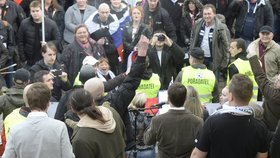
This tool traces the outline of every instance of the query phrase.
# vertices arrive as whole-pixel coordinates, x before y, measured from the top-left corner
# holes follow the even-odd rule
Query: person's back
[[[107,107],[112,113],[113,117],[116,122],[116,126],[114,130],[114,132],[110,133],[105,132],[95,128],[90,127],[90,124],[86,125],[83,127],[79,127],[79,126],[74,130],[72,142],[74,152],[77,158],[88,158],[93,156],[94,154],[94,157],[103,158],[115,157],[116,158],[123,158],[124,154],[125,142],[124,143],[125,128],[123,123],[119,115],[113,108]],[[82,148],[86,148],[85,147],[90,149],[86,151]],[[88,153],[89,150],[92,153]]]
[[[237,158],[267,158],[268,154],[268,148],[269,146],[267,138],[268,136],[268,132],[265,126],[259,121],[254,118],[254,111],[252,107],[248,106],[251,98],[253,94],[253,84],[251,80],[248,76],[241,74],[235,74],[231,80],[229,86],[229,107],[219,110],[213,115],[207,119],[203,127],[203,130],[200,132],[196,146],[192,153],[191,158]]]
[[[14,75],[13,80],[13,81],[15,85],[14,87],[8,89],[4,95],[0,96],[0,111],[1,115],[3,112],[3,119],[5,119],[7,115],[9,115],[14,109],[19,108],[25,105],[24,103],[23,96],[23,90],[25,86],[29,83],[30,79],[30,74],[27,70],[23,69],[18,69]]]
[[[93,100],[92,94],[84,89],[77,89],[72,92],[71,98],[69,102],[73,110],[73,111],[77,113],[80,119],[77,125],[74,129],[75,130],[73,134],[72,139],[73,150],[77,158],[90,158],[94,157],[103,158],[123,158],[125,153],[124,154],[125,144],[125,128],[120,116],[114,109],[110,107],[110,105],[107,101],[103,105],[105,106],[96,106]],[[82,100],[84,103],[80,104]]]
[[[207,132],[208,136],[207,139],[203,140],[202,143],[211,143],[209,150],[208,156],[211,158],[254,158],[257,152],[267,152],[267,147],[265,143],[266,141],[264,136],[267,135],[267,131],[264,125],[259,121],[250,115],[242,116],[233,115],[228,113],[213,115],[207,119],[204,129],[202,133]],[[203,147],[198,145],[197,147],[202,147],[201,150]]]
[[[51,157],[56,158],[61,158],[63,157],[68,158],[67,155],[62,155],[62,147],[65,148],[66,144],[68,137],[67,130],[63,122],[58,121],[48,117],[47,115],[41,116],[32,115],[32,113],[30,113],[25,121],[11,129],[9,139],[13,144],[14,148],[18,149],[15,155],[13,154],[8,154],[6,155],[4,151],[3,158],[24,157],[22,158],[28,157],[49,158]],[[5,150],[10,150],[8,143]],[[64,139],[60,139],[62,135],[65,135]]]
[[[203,121],[199,118],[190,112],[185,110],[183,106],[186,96],[186,88],[180,83],[174,83],[169,87],[168,92],[168,99],[171,104],[171,108],[167,113],[157,116],[155,116],[152,120],[150,128],[145,132],[144,137],[144,142],[146,145],[150,145],[154,144],[158,141],[158,157],[163,158],[177,157],[179,158],[184,157],[189,157],[194,147],[195,143],[195,139],[199,131],[202,127]]]
[[[191,113],[191,112],[183,110],[182,111],[176,110],[169,110],[167,113],[154,117],[155,129],[157,133],[158,145],[159,150],[158,155],[160,157],[183,157],[190,156],[191,152],[194,147],[195,141],[195,139],[199,131],[202,126],[202,119],[199,118]]]
[[[47,113],[46,113],[50,103],[51,92],[47,85],[43,83],[33,83],[27,91],[26,96],[27,101],[31,111],[28,115],[26,120],[19,124],[14,126],[10,129],[9,138],[7,142],[5,151],[4,152],[3,158],[15,158],[19,157],[24,158],[34,157],[41,158],[73,158],[74,156],[72,151],[72,147],[69,140],[66,127],[64,123],[53,119],[48,117]]]

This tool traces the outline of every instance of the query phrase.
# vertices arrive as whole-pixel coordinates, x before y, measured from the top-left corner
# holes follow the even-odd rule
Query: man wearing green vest
[[[156,98],[160,89],[161,85],[159,75],[153,72],[150,66],[149,59],[150,58],[146,57],[145,66],[146,66],[146,70],[145,70],[142,78],[140,84],[137,89],[136,92],[139,93],[141,92],[146,94],[148,98]]]
[[[241,39],[243,38],[237,38],[239,39],[235,39],[230,43],[230,47],[229,49],[231,56],[235,58],[235,61],[231,63],[228,67],[228,77],[227,82],[228,84],[234,74],[243,74],[247,76],[252,80],[253,84],[253,95],[251,99],[251,102],[255,102],[257,101],[258,91],[258,86],[255,80],[254,75],[251,68],[249,61],[246,56],[247,55],[246,50],[245,40]]]
[[[190,85],[194,87],[198,92],[201,103],[216,103],[219,101],[218,86],[215,75],[214,75],[213,71],[207,69],[207,67],[203,64],[204,58],[204,52],[201,48],[197,47],[194,48],[189,51],[190,56],[189,61],[190,62],[190,66],[184,67],[181,72],[180,72],[176,78],[175,82],[180,82],[184,85],[186,86]]]

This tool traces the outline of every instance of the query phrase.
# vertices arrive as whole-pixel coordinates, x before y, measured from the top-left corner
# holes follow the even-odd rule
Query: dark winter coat
[[[186,0],[184,3],[182,17],[180,20],[180,28],[181,38],[183,42],[187,45],[190,44],[187,42],[190,42],[192,28],[193,28],[192,24],[192,20],[190,15],[190,11],[188,5],[190,2],[194,2],[194,3],[196,7],[196,15],[194,15],[194,19],[195,21],[201,18],[202,18],[202,7],[203,7],[199,0]]]
[[[6,116],[10,114],[13,110],[21,107],[26,105],[25,104],[23,98],[23,92],[24,86],[21,86],[17,87],[13,87],[7,90],[6,94],[0,96],[0,114],[4,113],[3,114],[3,121],[6,117]]]
[[[239,38],[239,35],[242,34],[244,23],[247,15],[248,9],[248,3],[246,0],[242,1],[233,1],[230,5],[228,9],[228,11],[226,15],[226,23],[228,27],[234,38]],[[265,0],[258,0],[256,6],[257,4],[257,7],[255,13],[255,23],[253,33],[253,34],[256,40],[257,39],[259,34],[260,28],[265,25],[268,25],[272,27],[273,21],[273,12],[270,3]],[[235,30],[235,34],[233,34],[233,29]],[[235,25],[233,28],[234,20],[235,21]]]
[[[61,77],[55,77],[54,80],[53,88],[55,88],[52,91],[52,96],[58,101],[60,100],[62,93],[61,89],[62,90],[67,91],[71,89],[73,87],[70,84],[69,79],[67,82],[63,82],[60,78]],[[31,74],[31,78],[33,79],[34,74],[39,71],[41,70],[45,70],[49,71],[50,69],[50,67],[46,65],[42,59],[33,65],[29,70]],[[57,62],[56,61],[52,67],[52,69],[61,70],[59,69],[63,70],[63,69],[59,63]]]
[[[59,62],[64,65],[65,72],[68,74],[68,77],[71,85],[74,85],[73,84],[78,73],[79,72],[82,65],[82,62],[87,55],[84,50],[76,40],[76,38],[71,44],[67,45],[67,46],[63,51],[61,57],[59,58]],[[106,55],[98,49],[97,43],[90,42],[90,44],[93,50],[93,57],[98,60],[99,59],[102,57],[106,57]]]
[[[5,6],[4,4],[5,8],[2,12],[4,11],[5,12],[3,17],[2,18],[2,19],[7,21],[12,27],[14,31],[15,34],[15,36],[19,28],[21,23],[26,17],[26,15],[22,7],[18,5],[13,1],[7,0]]]
[[[138,56],[133,64],[130,72],[123,82],[118,88],[117,90],[111,93],[110,93],[101,99],[96,101],[98,105],[102,105],[106,101],[110,102],[110,106],[112,107],[118,112],[122,119],[126,128],[127,142],[128,144],[132,142],[133,140],[132,131],[128,110],[128,106],[134,97],[135,96],[135,92],[139,85],[143,74],[145,70],[145,57],[140,57]]]
[[[30,16],[29,18],[28,18],[24,19],[21,24],[18,33],[18,49],[21,61],[27,61],[27,64],[31,66],[41,59],[42,59],[41,53],[40,49],[35,51],[34,48],[36,44],[36,43],[41,42],[36,40],[35,36],[38,36],[41,41],[42,37],[42,28],[39,29],[40,34],[36,35],[35,30],[35,24]],[[45,18],[45,41],[48,42],[52,42],[57,46],[55,47],[59,48],[58,46],[60,45],[61,37],[57,26],[55,22],[49,18]],[[37,59],[35,59],[35,55],[36,56],[40,57]]]
[[[152,28],[153,32],[157,31],[158,30],[164,30],[169,38],[170,38],[174,41],[176,41],[177,40],[176,31],[175,27],[171,19],[169,14],[165,9],[161,7],[160,3],[158,3],[157,9],[154,11],[153,12],[149,11],[149,7],[147,2],[144,7],[144,23],[148,25],[150,20],[152,21]]]
[[[175,79],[177,75],[176,67],[181,65],[182,63],[183,65],[184,53],[183,51],[174,41],[171,47],[164,46],[162,52],[161,67],[160,65],[158,57],[156,48],[154,47],[150,47],[148,50],[148,54],[150,65],[151,70],[152,68],[153,73],[155,73],[159,75],[161,84],[161,89],[163,89],[167,90],[169,86],[172,76],[174,80]]]

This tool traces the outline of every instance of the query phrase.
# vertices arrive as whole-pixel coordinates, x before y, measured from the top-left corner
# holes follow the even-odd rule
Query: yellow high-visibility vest
[[[256,81],[255,80],[253,72],[251,68],[251,66],[248,60],[243,60],[239,58],[237,59],[229,65],[229,67],[233,64],[235,65],[239,73],[239,74],[243,74],[249,77],[253,83],[253,95],[250,101],[252,102],[256,102],[257,100],[258,90],[258,86]],[[227,84],[229,84],[229,72],[228,75]]]
[[[16,125],[24,121],[25,119],[26,121],[26,117],[25,117],[19,113],[19,112],[21,108],[16,108],[18,109],[13,110],[5,119],[3,123],[5,130],[6,141],[7,139],[8,141],[8,135],[11,127]]]
[[[139,86],[136,91],[137,92],[141,92],[146,94],[148,98],[156,98],[158,94],[159,90],[161,86],[160,79],[158,75],[158,74],[153,73],[150,79],[148,80],[144,80],[142,79]]]
[[[213,98],[212,93],[214,90],[214,88],[216,80],[214,73],[206,68],[204,69],[196,69],[191,66],[187,66],[182,69],[182,79],[181,83],[185,86],[193,86],[197,91],[198,92],[201,103],[211,103]]]

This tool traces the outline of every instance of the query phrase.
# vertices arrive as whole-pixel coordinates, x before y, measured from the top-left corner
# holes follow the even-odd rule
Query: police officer
[[[246,75],[252,80],[253,84],[253,95],[250,101],[252,102],[257,101],[258,91],[258,86],[255,80],[254,75],[251,68],[249,61],[246,56],[247,55],[246,50],[245,40],[241,39],[243,38],[237,38],[239,39],[235,39],[230,43],[230,47],[229,49],[231,56],[235,58],[235,61],[231,63],[228,67],[228,72],[227,85],[229,82],[234,74],[242,74]]]
[[[203,64],[204,58],[204,52],[201,48],[197,47],[196,47],[190,50],[190,59],[189,57],[190,66],[184,67],[181,72],[177,76],[175,81],[177,82],[181,82],[183,85],[188,86],[192,86],[198,91],[200,100],[203,103],[217,103],[219,99],[218,94],[218,87],[216,79],[214,74],[213,71],[207,69],[207,67]]]

